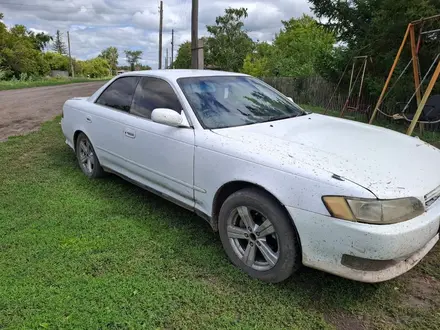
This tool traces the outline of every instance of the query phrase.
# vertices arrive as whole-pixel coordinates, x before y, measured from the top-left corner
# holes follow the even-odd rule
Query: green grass
[[[68,78],[49,78],[45,79],[31,81],[0,81],[0,90],[6,90],[26,88],[35,87],[48,86],[69,84],[74,83],[88,82],[97,81],[105,81],[111,79],[109,78]]]
[[[232,266],[223,252],[219,238],[202,219],[113,175],[99,180],[88,180],[77,166],[74,154],[64,143],[58,120],[44,124],[41,131],[10,139],[0,145],[0,329],[7,329],[288,329],[357,329],[361,326],[380,329],[440,329],[440,289],[420,296],[420,290],[413,289],[415,279],[426,280],[434,286],[440,282],[440,251],[438,247],[414,270],[402,277],[385,283],[372,285],[354,282],[305,268],[284,283],[272,285],[253,280]]]

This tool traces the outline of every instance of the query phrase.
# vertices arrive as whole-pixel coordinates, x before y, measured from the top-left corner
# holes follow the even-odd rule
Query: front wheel
[[[262,190],[251,188],[241,190],[228,197],[221,208],[219,216],[219,227],[220,237],[224,248],[232,263],[254,278],[273,283],[280,282],[288,278],[301,264],[301,257],[298,238],[294,227],[285,211],[274,198]]]

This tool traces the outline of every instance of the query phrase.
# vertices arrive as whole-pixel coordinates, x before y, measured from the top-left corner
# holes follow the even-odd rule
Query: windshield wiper
[[[262,122],[267,122],[281,120],[291,118],[295,118],[301,116],[307,115],[308,114],[304,112],[299,114],[293,115],[275,116],[271,116],[266,120]]]

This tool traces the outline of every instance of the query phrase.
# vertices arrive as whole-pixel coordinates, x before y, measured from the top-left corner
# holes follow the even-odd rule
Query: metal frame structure
[[[352,58],[351,72],[348,95],[345,101],[340,113],[340,117],[342,117],[346,109],[352,109],[356,110],[359,108],[366,70],[367,62],[370,56],[356,56]],[[327,106],[325,108],[324,115],[330,110],[331,102],[338,91],[342,81],[350,65],[348,62],[331,96]],[[355,108],[349,106],[350,100],[352,96],[353,90],[362,71],[361,80],[357,97],[356,104]],[[364,60],[359,68],[357,74],[353,82],[353,80],[356,66],[356,62],[360,59]]]
[[[357,56],[353,58],[352,70],[351,73],[349,88],[349,92],[345,103],[340,113],[340,117],[343,117],[345,110],[349,109],[354,110],[358,110],[360,103],[364,81],[364,80],[366,69],[368,58],[368,56]],[[357,97],[356,102],[356,106],[353,108],[349,107],[351,96],[357,81],[361,72],[362,72],[361,80]],[[357,76],[353,83],[353,77],[356,65],[356,62],[360,59],[364,60],[360,67]]]
[[[429,17],[420,19],[409,23],[402,42],[396,56],[379,98],[369,122],[371,124],[372,124],[379,109],[383,101],[385,95],[398,62],[409,36],[410,40],[413,68],[414,80],[417,102],[417,110],[406,133],[406,134],[411,136],[419,119],[425,105],[440,74],[440,60],[426,90],[422,98],[420,87],[420,69],[418,63],[418,51],[420,47],[420,38],[416,42],[415,32],[415,28],[423,24],[428,21],[440,19],[440,14]],[[427,34],[436,32],[439,30],[435,30],[431,31],[424,31],[420,34]]]

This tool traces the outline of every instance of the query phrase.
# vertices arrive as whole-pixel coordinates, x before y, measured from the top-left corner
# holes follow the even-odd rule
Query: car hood
[[[293,172],[297,165],[323,170],[340,176],[358,184],[369,190],[379,198],[394,198],[412,196],[421,198],[440,185],[440,150],[416,138],[379,127],[327,116],[312,114],[304,116],[259,124],[212,130],[218,134],[243,143],[244,149],[255,155],[263,152],[285,166],[288,162]]]

